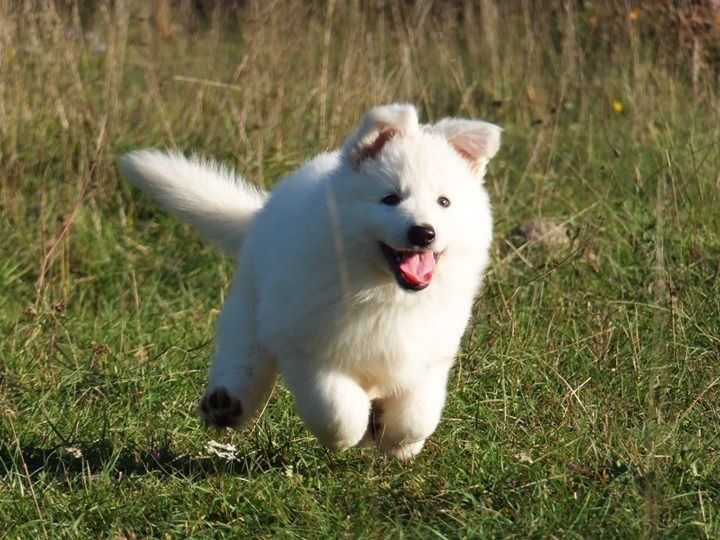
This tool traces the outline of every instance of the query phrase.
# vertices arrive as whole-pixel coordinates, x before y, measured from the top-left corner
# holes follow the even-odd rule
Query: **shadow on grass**
[[[119,448],[107,439],[86,443],[78,443],[72,446],[60,446],[52,448],[44,448],[32,444],[15,446],[0,442],[0,479],[12,473],[36,477],[41,475],[59,480],[70,480],[74,477],[93,475],[105,475],[111,478],[152,474],[180,477],[206,477],[225,474],[249,476],[287,467],[290,462],[283,448],[270,445],[249,455],[233,452],[225,456],[213,455],[209,452],[193,454],[175,452],[167,445],[151,445],[146,448],[127,446]]]

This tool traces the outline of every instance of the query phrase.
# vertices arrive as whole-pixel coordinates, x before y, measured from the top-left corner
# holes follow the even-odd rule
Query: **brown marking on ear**
[[[483,121],[452,118],[445,118],[430,128],[433,132],[443,136],[459,156],[468,162],[472,171],[478,174],[483,175],[488,162],[498,151],[500,144],[500,135],[502,130],[498,126]]]
[[[476,157],[474,156],[469,152],[462,148],[458,146],[453,145],[453,147],[458,154],[472,163],[476,160]]]
[[[380,152],[387,142],[391,140],[397,133],[397,131],[392,129],[387,129],[380,132],[372,143],[360,149],[356,159],[356,166],[359,166],[362,161],[375,158]]]

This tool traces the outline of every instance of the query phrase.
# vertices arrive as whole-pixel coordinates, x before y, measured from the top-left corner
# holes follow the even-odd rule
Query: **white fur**
[[[243,237],[253,216],[265,203],[266,194],[241,179],[232,172],[214,163],[198,158],[187,160],[180,154],[171,152],[165,153],[148,150],[140,150],[125,155],[118,161],[122,171],[131,182],[148,193],[162,206],[219,244],[222,249],[235,254],[239,252]]]
[[[209,424],[240,426],[252,416],[270,391],[278,369],[295,398],[300,415],[322,444],[341,451],[371,437],[384,453],[406,460],[419,452],[438,424],[445,399],[447,379],[487,263],[492,226],[489,200],[482,183],[486,164],[499,148],[500,128],[482,121],[446,119],[432,126],[419,125],[415,109],[409,105],[392,105],[373,108],[341,149],[316,157],[276,186],[269,198],[215,165],[170,154],[148,151],[135,152],[121,159],[121,166],[130,179],[174,213],[228,249],[241,252],[237,272],[219,322],[216,353],[200,413]],[[380,248],[380,241],[396,249],[411,249],[407,230],[415,224],[433,227],[436,237],[428,249],[440,254],[434,276],[426,289],[413,292],[400,286]],[[402,202],[395,207],[380,202],[389,194],[398,194]],[[440,196],[451,200],[447,208],[437,203]],[[368,429],[371,410],[375,419],[374,429]]]

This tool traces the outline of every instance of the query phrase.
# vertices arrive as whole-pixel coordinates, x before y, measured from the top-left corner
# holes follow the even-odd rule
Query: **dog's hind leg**
[[[209,380],[205,394],[199,405],[199,414],[206,424],[218,427],[240,427],[252,417],[272,389],[277,376],[277,371],[274,358],[257,343],[255,332],[255,315],[256,303],[252,286],[245,280],[242,271],[239,269],[219,319],[217,337],[217,350],[211,367]]]

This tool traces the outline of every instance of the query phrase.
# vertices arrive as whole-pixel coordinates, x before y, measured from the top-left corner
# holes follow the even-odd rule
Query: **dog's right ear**
[[[446,118],[430,127],[431,132],[438,134],[445,138],[462,158],[468,161],[472,170],[482,178],[485,173],[486,166],[490,159],[494,157],[499,150],[502,128],[493,124],[484,121],[453,118]]]
[[[418,118],[416,108],[409,104],[393,104],[374,107],[366,114],[358,128],[346,141],[344,145],[344,155],[353,170],[358,170],[363,161],[374,158],[378,155],[385,145],[389,141],[395,136],[408,134],[418,128]]]

